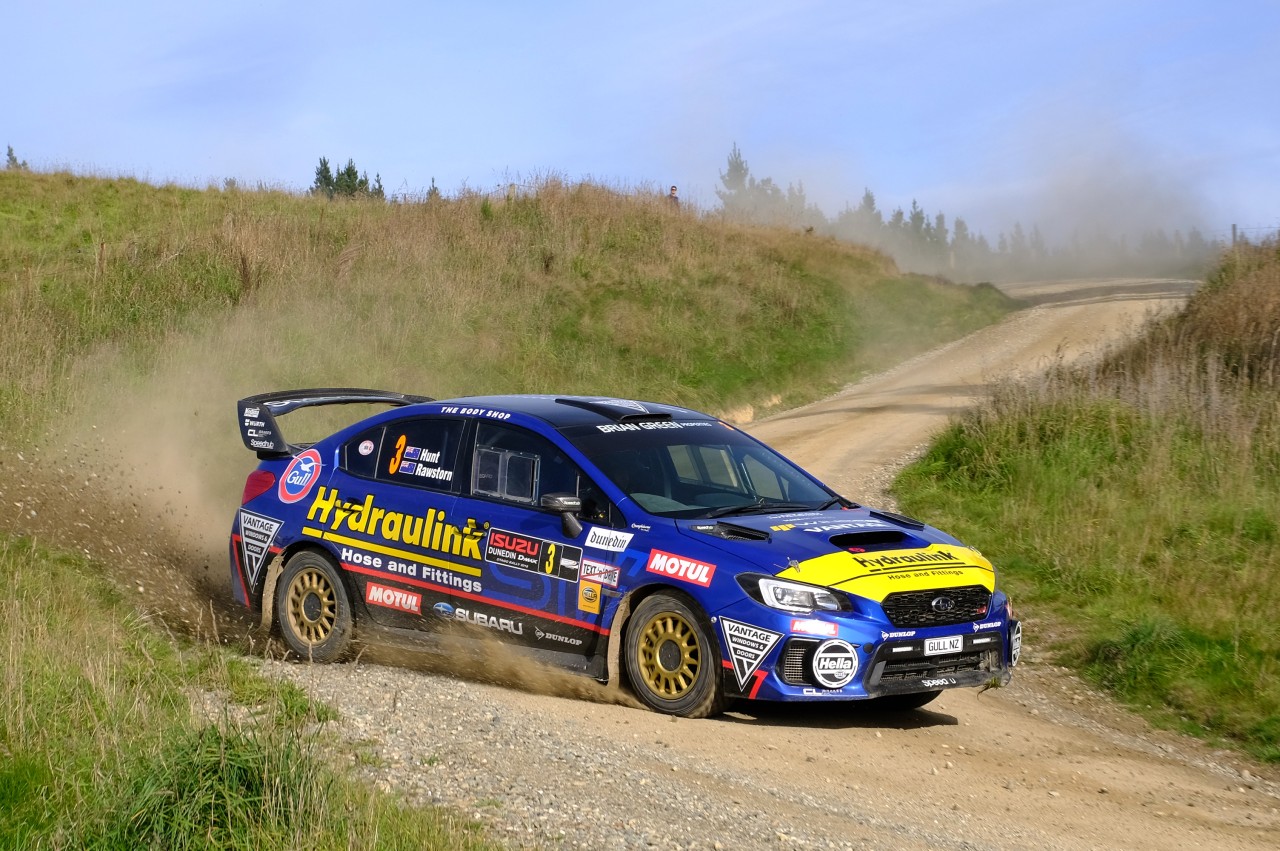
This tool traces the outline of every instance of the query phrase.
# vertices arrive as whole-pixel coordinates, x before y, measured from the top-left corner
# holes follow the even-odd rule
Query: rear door
[[[437,604],[451,605],[455,592],[479,594],[484,531],[474,518],[458,516],[456,491],[462,478],[458,466],[466,424],[463,419],[427,416],[395,420],[357,435],[340,448],[339,467],[325,488],[321,486],[308,509],[304,533],[325,541],[351,576],[369,617],[386,626],[411,629],[429,629],[437,625],[432,612]]]

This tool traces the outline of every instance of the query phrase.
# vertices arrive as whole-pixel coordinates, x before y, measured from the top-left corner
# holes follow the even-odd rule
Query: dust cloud
[[[137,609],[172,632],[277,659],[286,655],[283,643],[263,631],[258,619],[231,600],[227,542],[246,476],[258,463],[241,442],[233,405],[246,395],[296,386],[353,386],[359,375],[298,372],[281,339],[306,352],[335,339],[335,329],[322,321],[281,331],[286,322],[250,308],[209,323],[195,335],[174,333],[155,359],[139,364],[136,354],[108,347],[81,362],[70,376],[72,401],[34,447],[0,447],[0,529],[23,534],[59,549],[73,549],[90,558]],[[432,652],[375,636],[371,643],[357,648],[359,659],[530,691],[606,703],[639,704],[617,688],[604,686],[585,676],[543,665],[482,634]],[[333,414],[350,422],[375,410],[364,406],[340,406],[324,417],[287,423],[291,439],[314,439],[338,426]]]
[[[1069,97],[1050,101],[1030,115],[1020,129],[992,147],[994,156],[984,169],[990,191],[971,185],[972,198],[964,203],[972,210],[971,225],[981,224],[990,239],[1020,223],[1026,232],[1037,226],[1051,245],[1068,245],[1075,236],[1088,241],[1098,234],[1135,241],[1147,232],[1205,229],[1213,218],[1196,161],[1163,149],[1126,128],[1125,117]]]

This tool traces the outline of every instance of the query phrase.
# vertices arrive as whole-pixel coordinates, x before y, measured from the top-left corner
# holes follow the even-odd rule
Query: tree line
[[[314,195],[323,195],[331,199],[336,197],[385,199],[385,193],[381,182],[380,175],[376,174],[372,184],[366,172],[360,173],[350,158],[344,168],[333,171],[327,158],[321,157],[315,172],[314,181],[309,191]]]
[[[908,211],[899,207],[886,214],[878,208],[875,194],[867,188],[857,206],[848,205],[831,219],[807,199],[803,183],[790,184],[784,189],[770,178],[756,179],[736,143],[729,154],[726,170],[720,174],[721,188],[716,190],[722,215],[729,219],[756,224],[795,227],[874,247],[892,256],[902,269],[964,281],[997,280],[1105,275],[1199,275],[1214,262],[1224,246],[1206,239],[1197,229],[1170,234],[1162,229],[1144,231],[1133,242],[1128,234],[1116,234],[1101,228],[1073,233],[1066,244],[1050,246],[1036,224],[1026,231],[1020,222],[998,236],[994,245],[982,233],[972,231],[962,217],[950,222],[942,211],[929,216],[914,199]]]

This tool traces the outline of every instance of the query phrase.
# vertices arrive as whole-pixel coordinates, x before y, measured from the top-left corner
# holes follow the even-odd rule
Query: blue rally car
[[[237,410],[243,441],[261,461],[248,477],[230,537],[232,586],[236,600],[274,621],[291,651],[313,661],[342,660],[354,642],[382,634],[429,642],[442,636],[504,642],[518,652],[607,681],[622,679],[642,702],[658,711],[694,718],[717,713],[733,700],[798,701],[875,699],[896,709],[922,706],[945,689],[1006,682],[1018,658],[1022,631],[988,561],[972,548],[922,522],[848,501],[759,441],[715,417],[678,407],[609,397],[495,396],[440,400],[372,390],[333,388],[267,393],[239,401]],[[392,406],[307,446],[285,442],[277,418],[299,408],[352,403]]]

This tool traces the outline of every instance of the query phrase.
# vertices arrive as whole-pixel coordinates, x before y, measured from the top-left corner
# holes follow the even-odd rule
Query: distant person
[[[680,204],[677,192],[677,186],[671,185],[668,197],[670,203],[673,208],[678,208]]]

